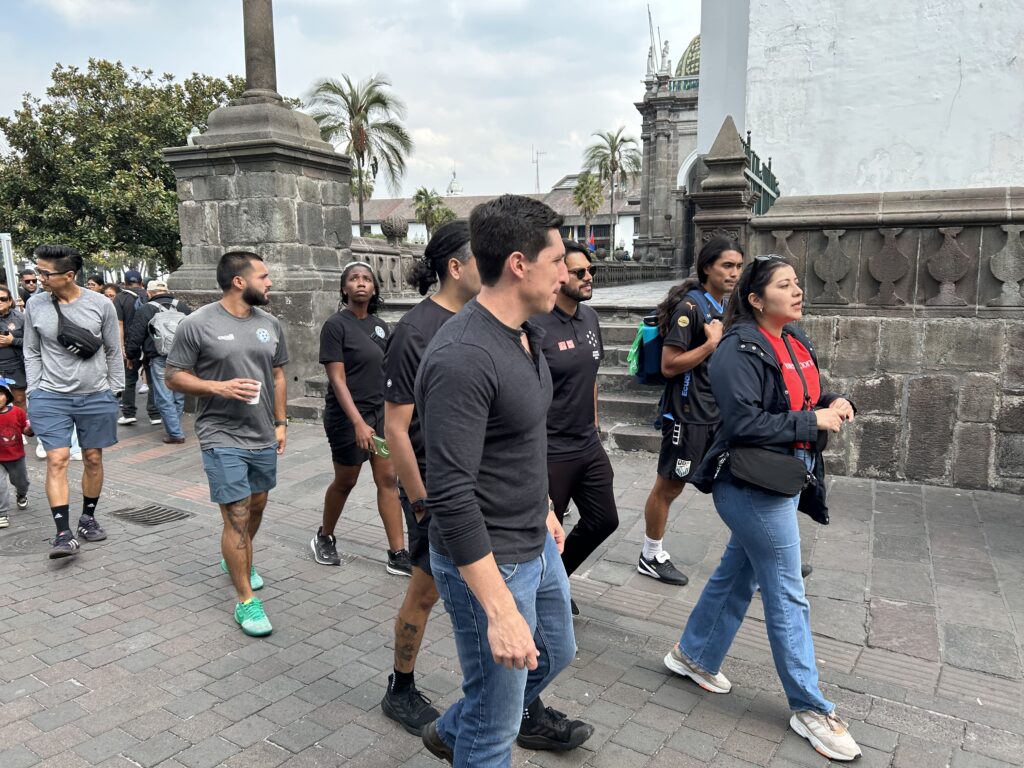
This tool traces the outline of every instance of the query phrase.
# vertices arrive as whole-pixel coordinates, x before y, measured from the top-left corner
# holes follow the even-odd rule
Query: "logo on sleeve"
[[[378,338],[383,339],[385,338],[385,332],[383,326],[375,326],[374,333]]]
[[[679,318],[677,322],[678,326],[684,328],[689,325],[689,317],[684,314]]]
[[[586,335],[586,340],[591,347],[598,348],[598,339],[596,334],[593,330],[589,330]]]
[[[270,332],[265,328],[259,328],[256,332],[256,336],[258,340],[262,343],[268,343],[270,340]]]

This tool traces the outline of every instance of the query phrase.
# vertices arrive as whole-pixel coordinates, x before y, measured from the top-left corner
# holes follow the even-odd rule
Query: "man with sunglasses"
[[[19,295],[24,305],[32,295],[41,292],[38,283],[37,275],[33,269],[24,269],[19,274],[20,282],[19,291]]]
[[[32,296],[25,306],[24,349],[28,398],[28,416],[46,453],[47,468],[46,485],[47,495],[57,532],[49,555],[50,559],[77,555],[80,544],[71,529],[67,473],[73,430],[77,430],[84,461],[82,480],[83,505],[76,532],[89,543],[108,538],[95,516],[103,482],[102,450],[117,443],[117,394],[124,390],[121,344],[114,307],[103,295],[80,288],[74,279],[82,267],[82,257],[75,249],[62,245],[42,245],[35,250],[37,270],[45,293]]]
[[[549,491],[556,515],[561,523],[571,498],[579,513],[579,521],[566,538],[561,560],[570,576],[619,525],[613,489],[613,469],[598,435],[596,377],[604,352],[597,312],[583,303],[593,298],[594,268],[583,245],[564,238],[568,279],[561,287],[553,309],[549,314],[535,316],[530,320],[545,331],[542,347],[551,374],[553,394],[547,417],[547,452]],[[573,615],[579,614],[574,600],[571,604]]]

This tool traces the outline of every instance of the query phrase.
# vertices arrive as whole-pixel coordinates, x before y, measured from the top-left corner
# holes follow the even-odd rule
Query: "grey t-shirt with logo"
[[[167,358],[167,366],[191,371],[200,379],[217,381],[246,378],[262,382],[259,404],[252,405],[240,400],[217,397],[200,398],[195,426],[202,450],[214,448],[240,448],[256,450],[275,446],[273,368],[284,366],[288,361],[285,339],[278,319],[256,306],[247,318],[233,317],[219,301],[201,307],[183,319],[177,327],[172,348]]]

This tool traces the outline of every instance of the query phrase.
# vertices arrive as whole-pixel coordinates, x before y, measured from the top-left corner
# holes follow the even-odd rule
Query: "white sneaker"
[[[143,383],[138,386],[137,391],[140,394],[144,394],[149,392],[149,388],[147,384]]]
[[[691,663],[680,651],[677,643],[664,658],[664,663],[667,668],[681,676],[688,677],[698,684],[702,688],[713,693],[724,694],[730,692],[732,686],[730,681],[720,672],[713,675]]]
[[[793,713],[789,726],[799,735],[809,741],[816,751],[830,759],[841,761],[851,761],[861,755],[861,750],[847,730],[847,725],[834,712],[827,715],[822,715],[816,712],[807,710]]]
[[[160,425],[164,422],[162,422],[162,418],[150,418],[150,421],[149,419],[151,425]]]
[[[132,425],[138,422],[136,417],[120,416],[116,422],[120,425]]]
[[[70,453],[70,459],[73,461],[82,461],[83,457],[81,452]]]
[[[37,458],[42,459],[46,459],[46,451],[41,442],[37,444],[35,452]]]

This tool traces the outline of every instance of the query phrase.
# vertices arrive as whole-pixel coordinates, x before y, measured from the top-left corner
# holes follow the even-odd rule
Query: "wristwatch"
[[[285,426],[286,428],[289,424],[290,419],[287,418],[283,420],[275,420],[274,423],[275,427]]]

